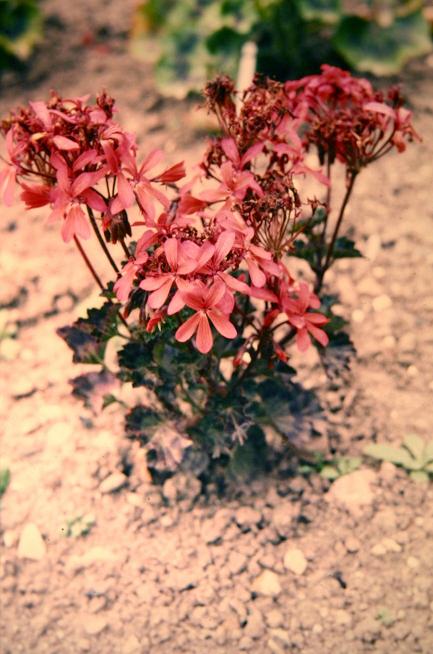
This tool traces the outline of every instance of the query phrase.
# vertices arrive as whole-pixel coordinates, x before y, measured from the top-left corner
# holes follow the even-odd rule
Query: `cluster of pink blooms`
[[[7,205],[13,201],[15,183],[21,187],[21,197],[28,208],[50,206],[49,222],[59,221],[64,241],[90,238],[91,228],[100,226],[108,242],[120,242],[130,255],[113,287],[120,302],[126,303],[125,316],[129,313],[134,294],[143,294],[141,313],[150,332],[167,317],[185,310],[174,337],[183,343],[194,337],[196,348],[206,354],[213,346],[213,328],[228,340],[236,337],[246,299],[261,308],[248,323],[250,348],[266,329],[271,336],[280,325],[294,332],[299,350],[308,349],[312,337],[325,347],[329,339],[323,328],[328,319],[318,311],[320,303],[305,281],[297,283],[288,271],[287,257],[300,230],[299,219],[314,213],[318,201],[301,202],[295,183],[298,176],[313,175],[325,186],[329,181],[321,170],[311,170],[303,159],[309,144],[316,144],[320,153],[329,152],[349,167],[365,165],[394,144],[401,151],[405,139],[414,138],[409,112],[403,108],[396,90],[385,99],[372,91],[367,81],[355,79],[341,70],[324,66],[323,74],[284,84],[258,78],[244,96],[240,111],[235,110],[233,83],[227,78],[220,78],[206,88],[208,108],[216,113],[224,134],[211,142],[199,167],[187,179],[183,162],[167,168],[161,167],[163,155],[160,150],[150,152],[144,159],[139,159],[135,139],[113,120],[114,101],[104,93],[91,105],[86,97],[65,100],[54,94],[48,102],[32,102],[3,121],[1,128],[6,137],[8,160],[0,176],[0,190]],[[127,212],[134,204],[140,209],[142,219],[130,225]],[[280,359],[288,358],[276,341],[273,350]],[[128,250],[124,239],[133,235],[136,245]]]

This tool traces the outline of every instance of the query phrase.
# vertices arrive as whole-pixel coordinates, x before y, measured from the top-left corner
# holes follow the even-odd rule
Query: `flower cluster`
[[[348,174],[357,174],[362,168],[386,154],[394,147],[400,152],[405,150],[406,142],[419,138],[411,123],[411,112],[403,106],[403,99],[398,87],[393,87],[386,93],[374,90],[369,81],[362,78],[354,78],[348,72],[329,65],[323,65],[321,74],[308,76],[299,80],[286,82],[284,88],[292,115],[302,119],[308,126],[304,139],[307,148],[310,144],[316,145],[321,163],[328,161],[330,165],[336,159],[346,165]]]
[[[217,115],[223,135],[211,141],[200,164],[187,180],[183,162],[161,169],[163,154],[157,149],[139,161],[134,136],[125,131],[113,120],[114,102],[105,93],[97,97],[95,105],[87,104],[88,98],[62,99],[54,93],[48,102],[32,102],[2,122],[1,128],[6,137],[8,160],[0,178],[5,203],[11,204],[16,181],[22,189],[21,196],[28,208],[50,206],[49,222],[60,221],[64,241],[88,239],[92,228],[102,243],[101,228],[107,242],[120,243],[127,258],[113,286],[118,299],[126,305],[124,315],[128,316],[139,300],[140,316],[151,332],[169,316],[178,316],[175,338],[182,343],[192,339],[201,354],[211,351],[215,331],[227,339],[243,338],[235,362],[242,364],[244,351],[256,352],[266,332],[275,356],[284,360],[288,357],[273,336],[277,333],[295,336],[300,351],[309,348],[311,337],[325,347],[329,339],[323,328],[329,320],[318,311],[321,303],[305,282],[296,283],[287,265],[296,238],[313,218],[320,201],[300,198],[298,176],[310,175],[325,188],[330,182],[323,170],[310,168],[303,159],[311,143],[318,147],[320,162],[341,160],[353,174],[395,146],[401,152],[405,141],[415,137],[408,110],[402,108],[399,92],[393,89],[387,96],[373,91],[368,81],[355,79],[343,71],[325,65],[321,74],[284,84],[258,77],[244,95],[238,111],[232,81],[222,76],[206,88],[207,107]],[[135,205],[142,217],[131,226],[127,212]],[[133,234],[135,246],[124,243]]]

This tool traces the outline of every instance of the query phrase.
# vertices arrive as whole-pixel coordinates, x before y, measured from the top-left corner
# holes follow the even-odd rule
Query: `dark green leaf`
[[[5,493],[10,482],[10,477],[11,477],[9,469],[5,468],[1,468],[3,469],[0,469],[0,498]]]
[[[126,415],[125,420],[125,432],[128,439],[141,441],[139,442],[143,444],[147,443],[155,431],[163,422],[166,416],[147,407],[139,405],[130,410]]]
[[[373,21],[354,16],[347,16],[343,18],[334,37],[333,41],[339,53],[357,70],[370,72],[376,75],[390,75],[398,73],[408,60],[429,53],[432,47],[428,23],[421,10],[398,18],[388,26],[381,26]]]
[[[117,333],[118,310],[120,305],[107,302],[101,308],[88,310],[86,318],[80,318],[70,326],[66,326],[57,330],[57,334],[64,339],[67,344],[73,351],[73,363],[102,363],[107,341]]]
[[[296,0],[298,7],[303,18],[307,21],[317,21],[328,24],[333,24],[337,23],[341,15],[341,4],[339,0]]]
[[[91,372],[80,375],[70,381],[73,389],[71,394],[83,401],[85,406],[92,409],[96,414],[107,405],[105,399],[110,391],[114,389],[118,384],[117,378],[109,371],[104,369],[98,372]]]
[[[354,241],[344,236],[343,236],[336,239],[333,249],[332,255],[333,259],[350,258],[354,258],[363,257],[362,253],[355,247]]]

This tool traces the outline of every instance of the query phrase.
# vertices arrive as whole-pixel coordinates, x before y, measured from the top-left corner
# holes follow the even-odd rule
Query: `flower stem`
[[[87,206],[87,210],[91,224],[100,245],[109,262],[116,274],[119,274],[119,269],[116,264],[110,253],[104,240],[100,232],[94,216],[93,212],[91,208]]]
[[[95,270],[91,262],[82,246],[77,236],[74,235],[74,241],[78,250],[80,253],[87,267],[100,289],[104,292],[105,288],[99,276]],[[118,310],[118,316],[123,325],[130,331],[129,325],[125,319],[122,315]],[[107,298],[108,302],[113,305],[111,298]]]
[[[104,286],[100,278],[96,272],[93,266],[83,248],[77,236],[74,235],[74,241],[78,250],[80,253],[86,265],[97,284],[103,292],[104,290]]]

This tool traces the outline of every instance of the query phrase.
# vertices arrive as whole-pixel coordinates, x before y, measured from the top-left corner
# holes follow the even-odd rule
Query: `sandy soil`
[[[0,504],[1,651],[5,654],[75,654],[82,651],[98,654],[234,654],[240,652],[354,654],[430,654],[433,650],[433,485],[417,484],[391,465],[368,466],[331,484],[315,474],[304,478],[285,457],[272,474],[249,483],[231,482],[222,496],[211,483],[203,492],[198,482],[177,476],[160,487],[150,486],[138,451],[122,441],[122,417],[112,408],[97,416],[71,397],[68,379],[86,368],[71,365],[70,353],[54,331],[82,314],[95,300],[95,291],[74,250],[62,243],[56,229],[44,226],[43,215],[16,208],[2,211],[0,265],[0,315],[17,334],[0,342],[0,394],[2,405],[1,461],[11,470],[11,483]],[[433,239],[431,198],[433,126],[431,120],[433,87],[426,64],[414,65],[406,77],[423,143],[374,166],[361,176],[349,217],[366,258],[352,263],[341,262],[329,278],[329,285],[340,293],[342,314],[349,319],[358,356],[346,381],[333,384],[325,379],[314,353],[300,361],[299,378],[318,392],[327,416],[308,437],[313,450],[328,442],[341,454],[358,455],[371,440],[400,442],[409,431],[431,439],[433,387],[433,297],[432,293]],[[46,1],[48,47],[37,52],[27,74],[4,76],[0,105],[2,113],[22,100],[43,98],[52,86],[72,96],[105,87],[118,98],[123,124],[138,132],[145,148],[163,144],[169,156],[194,152],[200,143],[195,110],[190,104],[161,100],[152,86],[150,69],[129,59],[125,41],[132,3]]]

